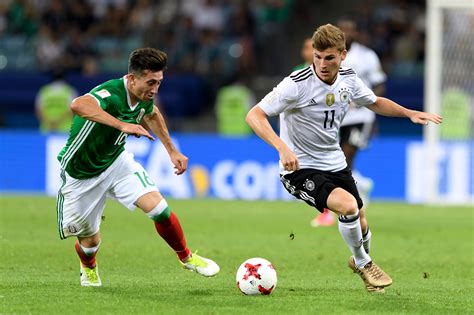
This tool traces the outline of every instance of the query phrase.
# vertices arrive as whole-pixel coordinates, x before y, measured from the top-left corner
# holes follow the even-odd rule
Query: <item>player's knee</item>
[[[89,248],[97,247],[99,246],[101,241],[100,234],[98,233],[95,234],[87,237],[82,237],[78,236],[78,240],[80,245],[84,247]]]
[[[353,198],[348,198],[342,201],[340,206],[339,211],[342,215],[347,216],[351,216],[359,213],[358,204],[357,206],[357,201],[352,197]]]
[[[147,213],[151,211],[164,199],[159,192],[155,191],[151,191],[138,198],[138,199],[135,203],[138,207],[142,209],[145,213]]]

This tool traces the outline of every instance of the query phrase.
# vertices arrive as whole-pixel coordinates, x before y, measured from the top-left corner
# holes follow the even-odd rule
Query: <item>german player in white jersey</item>
[[[376,117],[375,113],[364,106],[358,106],[357,104],[351,103],[342,123],[339,132],[339,141],[348,165],[351,170],[361,197],[366,208],[369,204],[370,194],[373,187],[373,183],[371,179],[364,176],[361,173],[355,166],[354,162],[358,151],[366,147],[371,136]],[[357,75],[364,83],[368,87],[378,96],[383,96],[385,88],[386,75],[383,70],[379,59],[376,53],[371,49],[357,42],[358,32],[356,22],[350,18],[344,17],[339,20],[337,26],[345,33],[347,55],[341,66],[353,69]],[[332,225],[334,221],[332,214],[326,208],[324,212],[316,216],[310,223],[314,227]],[[371,233],[368,227],[363,233],[363,238],[370,242]],[[361,221],[363,225],[365,218],[361,216]]]
[[[142,48],[132,52],[129,59],[129,73],[121,78],[108,81],[96,87],[86,94],[75,99],[70,106],[75,115],[67,143],[58,156],[61,166],[62,185],[58,193],[57,211],[59,234],[61,239],[73,236],[77,237],[75,248],[80,260],[81,286],[101,286],[96,259],[101,239],[99,230],[106,197],[114,198],[131,211],[139,207],[153,222],[158,233],[176,253],[183,267],[205,276],[213,276],[219,272],[219,266],[211,260],[191,253],[188,247],[178,218],[171,210],[144,168],[134,160],[133,155],[125,150],[124,145],[128,135],[144,136],[153,141],[154,139],[149,130],[158,136],[168,153],[178,175],[183,174],[187,168],[188,158],[176,149],[169,135],[163,116],[153,102],[163,79],[163,74],[167,61],[167,56],[164,52],[151,48]]]
[[[339,215],[339,232],[353,254],[349,260],[349,267],[361,276],[368,291],[373,292],[384,292],[384,288],[391,285],[393,279],[375,264],[363,246],[362,230],[359,216],[363,205],[344,155],[338,141],[338,131],[351,102],[369,109],[381,115],[409,118],[413,123],[426,124],[430,121],[439,124],[443,119],[437,115],[407,109],[388,99],[376,96],[350,68],[341,68],[341,63],[346,57],[344,32],[329,23],[318,28],[312,36],[314,53],[313,65],[293,73],[287,77],[249,111],[246,121],[259,136],[278,151],[280,160],[280,177],[283,184],[290,193],[320,211],[327,208]],[[268,116],[280,115],[280,137],[274,132],[268,120]]]

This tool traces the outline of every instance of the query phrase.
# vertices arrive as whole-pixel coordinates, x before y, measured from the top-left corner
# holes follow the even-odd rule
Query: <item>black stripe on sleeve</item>
[[[340,69],[339,72],[341,75],[348,75],[355,74],[355,71],[353,69],[349,68],[347,69]]]
[[[292,79],[295,81],[293,82],[298,82],[306,80],[312,76],[312,73],[307,74],[306,76],[296,79]]]
[[[310,67],[308,67],[295,74],[290,76],[290,78],[294,79],[295,80],[302,77],[311,72]]]

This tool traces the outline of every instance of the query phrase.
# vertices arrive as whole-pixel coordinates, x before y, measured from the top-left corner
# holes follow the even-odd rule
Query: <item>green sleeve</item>
[[[108,107],[109,101],[112,97],[112,95],[108,90],[103,88],[97,87],[90,91],[89,94],[90,94],[95,98],[96,98],[100,105],[103,110],[106,110]]]

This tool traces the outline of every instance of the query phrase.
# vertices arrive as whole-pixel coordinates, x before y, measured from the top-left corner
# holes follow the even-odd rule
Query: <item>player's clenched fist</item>
[[[280,150],[279,154],[280,156],[280,160],[283,166],[285,171],[295,171],[299,169],[300,168],[298,159],[294,153],[290,150],[285,148],[285,149]]]

